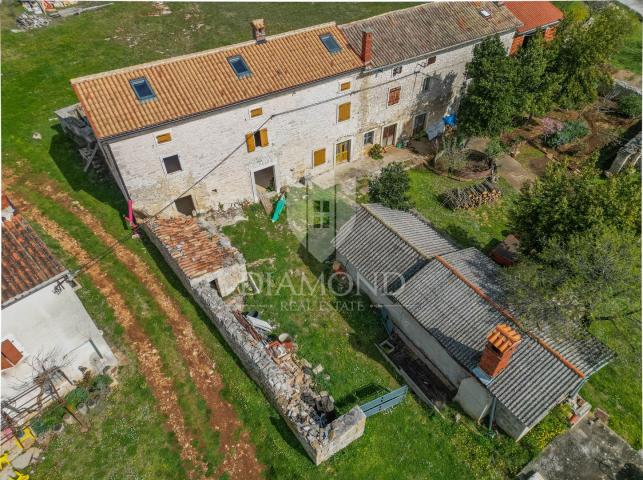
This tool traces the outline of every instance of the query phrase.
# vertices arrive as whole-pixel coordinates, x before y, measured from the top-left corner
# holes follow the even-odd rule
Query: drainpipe
[[[489,417],[488,427],[488,431],[491,432],[493,426],[493,422],[495,418],[496,406],[497,401],[496,397],[493,397],[491,408],[491,411]]]

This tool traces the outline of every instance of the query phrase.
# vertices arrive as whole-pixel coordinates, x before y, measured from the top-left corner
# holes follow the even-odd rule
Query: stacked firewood
[[[445,192],[442,196],[442,205],[453,210],[458,209],[469,209],[478,207],[484,204],[492,203],[502,196],[502,192],[495,184],[488,179],[483,182],[469,186],[465,188],[456,188]]]

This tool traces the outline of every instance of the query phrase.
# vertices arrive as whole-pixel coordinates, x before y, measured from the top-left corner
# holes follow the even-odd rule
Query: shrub
[[[379,176],[369,180],[368,186],[369,200],[375,203],[380,203],[385,206],[394,209],[405,210],[409,210],[411,205],[408,193],[410,186],[410,180],[408,174],[404,169],[401,163],[395,162],[383,168]]]
[[[370,157],[376,160],[379,160],[383,158],[383,149],[381,145],[379,144],[375,144],[370,148],[368,153]]]
[[[545,126],[545,132],[543,141],[545,145],[551,148],[556,148],[568,144],[577,139],[586,136],[589,131],[587,125],[581,120],[574,121],[568,121],[563,123],[560,129],[558,123],[553,125],[554,131],[548,131],[548,125]]]
[[[438,152],[433,161],[434,166],[438,171],[449,172],[461,170],[465,167],[467,162],[466,157],[466,151],[464,148],[464,141],[455,134],[444,135],[442,141],[441,150]]]
[[[490,139],[490,140],[485,150],[485,154],[492,160],[495,160],[506,151],[504,146],[498,137],[494,137]]]
[[[631,118],[636,118],[641,116],[641,97],[635,94],[630,94],[622,96],[618,99],[618,113],[626,117]]]
[[[81,403],[85,402],[89,396],[88,390],[82,387],[77,387],[68,394],[65,399],[67,404],[72,407],[75,408]]]

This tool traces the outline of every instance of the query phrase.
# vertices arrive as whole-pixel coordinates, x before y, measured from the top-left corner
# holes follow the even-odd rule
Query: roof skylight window
[[[332,34],[325,34],[320,36],[320,39],[328,51],[332,54],[337,53],[342,49]]]
[[[228,57],[228,61],[233,69],[238,78],[242,78],[250,76],[251,72],[249,68],[244,60],[241,56]]]
[[[130,80],[130,84],[132,87],[139,101],[143,101],[150,100],[156,98],[155,94],[146,78],[145,77]]]

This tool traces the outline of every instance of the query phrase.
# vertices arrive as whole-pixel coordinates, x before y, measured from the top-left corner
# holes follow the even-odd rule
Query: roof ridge
[[[258,44],[254,39],[234,44],[225,45],[211,49],[195,52],[180,55],[111,70],[94,74],[87,75],[71,79],[70,82],[73,85],[87,81],[110,76],[116,74],[120,74],[144,68],[148,68],[189,59],[196,58],[239,48],[255,45]],[[337,27],[336,22],[332,21],[324,23],[267,36],[266,41],[279,39],[327,27]]]
[[[448,270],[494,308],[503,316],[514,323],[519,328],[523,331],[568,368],[581,378],[585,378],[585,374],[568,360],[559,352],[528,329],[506,309],[496,302],[488,295],[481,290],[464,276],[456,267],[452,265],[439,255],[435,255],[435,259],[448,269]]]

